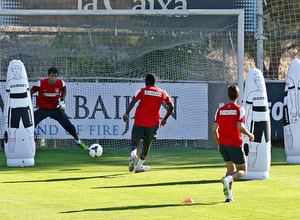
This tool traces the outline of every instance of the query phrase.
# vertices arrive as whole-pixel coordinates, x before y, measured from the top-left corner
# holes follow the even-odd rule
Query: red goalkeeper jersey
[[[39,107],[47,109],[53,109],[57,108],[57,104],[58,105],[61,92],[65,90],[66,88],[65,82],[63,80],[57,79],[56,83],[53,85],[49,85],[48,81],[48,77],[47,79],[40,80],[37,85],[32,87],[33,92],[39,92],[39,94],[37,100],[37,107]]]
[[[156,86],[148,86],[146,87],[138,90],[134,96],[133,95],[133,99],[140,100],[141,100],[136,110],[135,119],[135,120],[134,124],[138,126],[147,127],[154,127],[159,125],[160,112],[160,108],[162,104],[163,101],[167,104],[173,103],[172,102],[168,94],[164,90],[159,88]]]
[[[219,125],[218,131],[219,135],[219,143],[223,145],[231,146],[242,147],[242,133],[239,131],[237,123],[240,122],[245,123],[245,109],[242,107],[236,104],[232,103],[229,103],[224,106],[219,108],[216,113],[214,122],[218,123]]]

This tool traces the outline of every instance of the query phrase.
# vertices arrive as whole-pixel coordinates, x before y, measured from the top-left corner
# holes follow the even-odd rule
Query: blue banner
[[[284,92],[285,82],[280,83],[276,82],[272,83],[266,83],[266,87],[267,91],[269,105],[271,124],[271,138],[274,139],[282,139],[283,137],[283,106]]]

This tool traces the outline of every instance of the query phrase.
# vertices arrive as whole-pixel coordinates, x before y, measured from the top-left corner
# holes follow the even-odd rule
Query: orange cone
[[[183,203],[194,203],[194,202],[192,198],[188,198],[184,200]]]

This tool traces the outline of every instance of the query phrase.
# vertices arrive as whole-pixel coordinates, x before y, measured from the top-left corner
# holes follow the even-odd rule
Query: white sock
[[[81,140],[79,138],[78,142],[77,140],[75,140],[77,144],[81,144]]]
[[[225,178],[227,179],[229,183],[233,181],[233,177],[230,175]]]
[[[229,197],[232,198],[233,198],[233,195],[232,190],[229,190]]]
[[[142,166],[145,161],[146,160],[143,160],[139,159],[137,165],[135,169],[138,170],[140,170]]]
[[[137,155],[137,149],[136,149],[132,151],[131,152],[131,157],[133,157]]]

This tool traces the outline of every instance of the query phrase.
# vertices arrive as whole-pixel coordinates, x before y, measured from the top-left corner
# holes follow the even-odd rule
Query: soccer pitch
[[[3,149],[0,153],[0,179],[1,183],[0,192],[0,219],[300,219],[300,180],[300,165],[287,165],[284,149],[273,149],[272,156],[272,162],[269,180],[249,181],[241,180],[235,182],[233,191],[236,202],[226,203],[220,179],[225,173],[225,165],[217,149],[165,149],[152,148],[145,164],[150,165],[151,169],[147,173],[128,173],[129,150],[122,148],[106,148],[101,158],[91,158],[86,151],[79,149],[38,149],[35,159],[37,164],[33,167],[16,168],[6,167],[6,160]],[[188,204],[181,203],[187,198],[192,198],[196,203]]]

